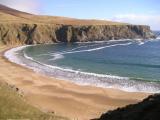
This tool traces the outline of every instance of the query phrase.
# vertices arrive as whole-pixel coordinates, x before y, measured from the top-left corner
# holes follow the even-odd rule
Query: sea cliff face
[[[130,24],[111,21],[101,20],[85,20],[72,18],[53,16],[48,16],[36,15],[23,12],[16,10],[0,4],[0,42],[4,44],[41,44],[45,43],[66,42],[84,42],[93,41],[108,40],[129,39],[142,39],[155,38],[155,37],[151,31],[149,26],[135,25],[130,25]]]
[[[144,39],[155,38],[154,34],[151,31],[149,26],[135,25],[79,25],[81,26],[75,25],[64,25],[44,24],[32,24],[12,23],[0,23],[0,41],[5,44],[40,44],[45,43],[66,42],[81,42],[96,41],[105,40],[132,39]]]

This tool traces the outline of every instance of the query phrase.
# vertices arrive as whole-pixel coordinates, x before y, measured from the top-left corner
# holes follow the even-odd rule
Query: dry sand
[[[9,85],[14,85],[20,89],[24,93],[24,97],[28,103],[37,107],[44,111],[49,112],[53,112],[58,115],[65,116],[72,119],[73,120],[86,120],[99,117],[103,112],[127,105],[129,104],[136,103],[149,95],[150,94],[144,93],[131,93],[118,90],[114,89],[107,89],[89,86],[82,86],[66,81],[48,77],[44,75],[42,75],[31,70],[15,64],[10,62],[3,57],[3,51],[7,49],[7,47],[3,46],[1,46],[0,51],[1,51],[0,58],[0,79],[6,81]]]

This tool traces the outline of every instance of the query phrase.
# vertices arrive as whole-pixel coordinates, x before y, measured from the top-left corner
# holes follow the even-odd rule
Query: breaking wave
[[[33,58],[28,56],[25,52],[24,49],[28,49],[26,48],[31,46],[23,46],[21,47],[14,48],[5,52],[4,56],[9,60],[12,62],[22,65],[34,70],[34,71],[38,72],[51,76],[61,79],[68,80],[75,83],[83,85],[88,85],[106,88],[113,88],[120,89],[125,91],[134,92],[142,92],[155,93],[160,92],[160,84],[158,84],[154,82],[149,82],[137,81],[132,78],[117,76],[109,74],[99,74],[86,72],[79,70],[74,70],[71,68],[65,68],[53,65],[49,65],[38,61],[33,59]],[[77,49],[83,48],[87,48],[88,46],[89,45],[77,47],[70,50],[52,53],[48,53],[48,54],[53,56],[53,59],[49,59],[52,60],[63,59],[65,54],[71,54],[83,52],[90,52],[104,49],[108,47],[123,46],[129,45],[133,43],[131,42],[127,42],[129,43],[119,44],[107,45],[105,46],[88,49],[80,50]],[[145,43],[141,43],[138,45],[142,45]],[[93,45],[90,47],[94,47],[97,45]],[[42,56],[44,55],[46,54],[42,54]]]

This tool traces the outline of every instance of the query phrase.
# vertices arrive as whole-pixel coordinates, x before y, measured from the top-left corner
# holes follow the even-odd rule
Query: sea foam
[[[125,91],[134,92],[146,92],[153,93],[160,92],[160,85],[155,83],[149,82],[138,81],[130,80],[131,79],[127,77],[123,77],[107,74],[99,74],[86,72],[78,70],[74,70],[70,68],[65,68],[57,66],[45,64],[35,60],[31,57],[30,57],[22,50],[27,49],[25,48],[30,46],[24,46],[20,47],[14,48],[5,52],[4,56],[10,60],[10,61],[27,67],[34,70],[34,71],[46,74],[61,79],[68,80],[75,83],[82,85],[88,85],[100,87],[109,88],[113,88],[120,89]],[[60,59],[62,59],[64,54],[68,54],[82,52],[89,52],[103,49],[107,47],[113,47],[118,45],[122,46],[126,45],[130,45],[132,43],[128,42],[130,43],[120,44],[118,44],[100,47],[89,49],[81,50],[77,51],[78,47],[77,49],[73,49],[69,51],[63,51],[59,53],[53,53],[52,55],[54,56],[53,60]],[[21,53],[21,56],[19,56],[19,53]]]

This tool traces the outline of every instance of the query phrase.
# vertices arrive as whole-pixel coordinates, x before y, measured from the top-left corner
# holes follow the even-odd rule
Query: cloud
[[[0,0],[0,4],[2,4],[15,9],[26,12],[38,14],[40,11],[40,6],[41,6],[39,2],[37,1],[39,0]]]
[[[153,30],[160,30],[160,15],[146,15],[132,14],[119,14],[121,15],[117,15],[112,18],[112,20],[120,22],[124,22],[134,24],[148,25],[151,26],[152,31]]]

